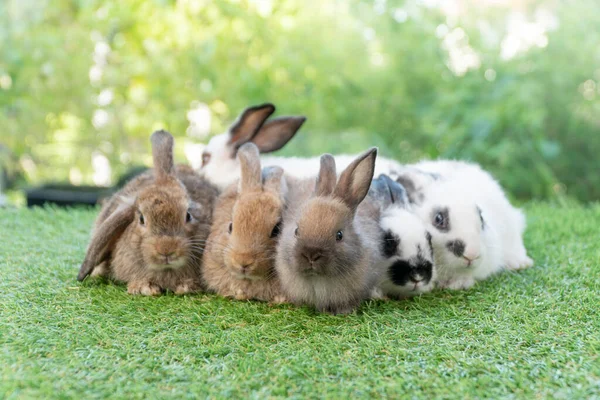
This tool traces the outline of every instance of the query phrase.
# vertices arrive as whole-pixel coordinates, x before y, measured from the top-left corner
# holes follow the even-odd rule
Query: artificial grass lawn
[[[318,315],[306,308],[230,301],[212,295],[166,296],[158,298],[130,297],[123,286],[97,281],[75,282],[96,212],[92,210],[0,210],[0,398],[35,397],[168,397],[226,396],[262,398],[270,396],[327,397],[387,395],[393,397],[511,397],[554,396],[568,398],[600,396],[600,247],[600,207],[533,205],[527,207],[529,226],[526,236],[527,248],[536,262],[532,269],[519,273],[505,273],[464,292],[440,291],[402,302],[366,302],[357,313],[349,316]]]

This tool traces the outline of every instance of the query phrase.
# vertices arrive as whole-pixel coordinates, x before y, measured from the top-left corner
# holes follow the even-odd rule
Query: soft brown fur
[[[202,290],[201,263],[205,240],[209,232],[214,201],[218,194],[217,190],[186,166],[173,167],[173,138],[168,132],[158,131],[151,136],[155,168],[135,178],[105,203],[98,217],[87,253],[77,279],[82,280],[90,274],[103,275],[128,284],[128,292],[132,294],[159,295],[165,288],[180,294]],[[191,219],[186,218],[189,211]]]
[[[336,179],[334,159],[329,155],[324,155],[321,159],[321,168],[314,190],[314,196],[304,201],[294,202],[284,217],[284,227],[277,252],[277,268],[285,294],[295,303],[313,305],[320,311],[336,314],[349,313],[359,305],[362,300],[368,296],[376,280],[370,273],[374,270],[370,267],[378,261],[379,254],[378,247],[379,228],[376,220],[370,217],[368,213],[357,212],[369,189],[373,173],[376,154],[376,150],[372,149],[360,156]],[[344,236],[338,241],[336,237],[339,230]]]
[[[241,147],[238,153],[241,166],[241,176],[239,184],[235,183],[226,189],[219,199],[214,214],[214,223],[209,237],[204,260],[203,276],[209,289],[223,296],[239,299],[253,299],[280,302],[285,301],[274,268],[275,251],[278,237],[272,237],[275,227],[280,223],[284,206],[284,186],[283,171],[279,168],[270,168],[261,175],[260,163],[258,150],[254,144],[248,143]],[[230,223],[232,228],[229,233]]]

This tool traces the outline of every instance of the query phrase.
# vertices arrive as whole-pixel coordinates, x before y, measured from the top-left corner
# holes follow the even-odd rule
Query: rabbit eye
[[[281,229],[282,222],[280,220],[274,227],[270,235],[270,238],[274,238],[278,236],[279,236]]]
[[[448,209],[444,208],[446,209],[436,210],[433,215],[432,222],[433,224],[438,230],[446,232],[450,230],[449,213]]]
[[[211,154],[206,152],[202,154],[202,162],[201,167],[203,167],[207,165],[210,162],[211,158]]]
[[[186,223],[190,223],[192,219],[192,216],[190,212],[188,211],[186,214]]]
[[[297,238],[299,234],[299,231],[297,227],[294,232],[294,234]]]
[[[140,225],[145,225],[145,220],[143,214],[140,213],[139,217],[139,221]]]
[[[228,231],[231,235],[232,231],[232,222],[230,222],[228,227]]]
[[[336,233],[336,241],[341,241],[343,238],[343,232],[341,230]]]

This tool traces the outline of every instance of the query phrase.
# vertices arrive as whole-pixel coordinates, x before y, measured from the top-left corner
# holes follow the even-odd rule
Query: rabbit
[[[308,180],[314,189],[303,196],[291,200],[284,215],[283,228],[277,250],[276,269],[286,296],[292,303],[313,305],[318,311],[334,314],[346,314],[352,312],[370,293],[378,279],[371,266],[381,261],[379,246],[380,229],[376,219],[361,210],[359,206],[371,206],[370,201],[363,203],[372,181],[377,149],[373,148],[358,156],[343,172],[337,180],[334,156],[327,154],[321,156],[319,173],[315,184]]]
[[[202,178],[188,166],[173,166],[173,138],[167,131],[156,131],[151,137],[154,165],[153,169],[135,178],[105,203],[97,219],[88,248],[77,278],[80,282],[97,269],[96,275],[105,275],[115,280],[127,283],[127,289],[129,294],[158,295],[166,288],[178,294],[196,292],[203,288],[201,277],[201,261],[205,240],[209,233],[213,206],[218,193],[217,189]]]
[[[227,297],[232,297],[240,300],[253,299],[280,303],[286,301],[274,268],[276,244],[280,233],[287,189],[286,182],[281,167],[267,167],[261,172],[259,151],[256,145],[250,142],[242,145],[237,153],[241,170],[240,183],[233,183],[220,196],[214,212],[213,224],[204,255],[203,276],[209,290]]]
[[[484,171],[477,165],[459,161],[449,161],[442,160],[417,163],[413,167],[420,172],[417,180],[423,180],[423,174],[435,174],[438,179],[430,179],[428,184],[421,185],[420,201],[414,204],[416,212],[423,220],[431,231],[435,262],[438,274],[437,283],[441,288],[460,289],[468,289],[476,282],[484,279],[504,269],[514,270],[527,268],[533,265],[533,260],[527,256],[522,237],[526,223],[524,213],[510,204],[498,182],[488,173]],[[405,175],[404,180],[410,180],[409,176]]]
[[[256,144],[261,154],[269,153],[280,149],[290,141],[306,120],[305,116],[282,117],[266,120],[275,112],[275,105],[268,103],[246,108],[227,132],[213,137],[206,146],[203,153],[200,171],[210,182],[223,189],[239,178],[239,163],[235,155],[242,144],[249,142]],[[279,166],[283,168],[287,176],[299,179],[307,179],[316,176],[319,170],[319,157],[314,158],[263,156],[262,161],[262,166]],[[376,174],[389,173],[400,168],[400,164],[394,160],[378,157],[375,169]],[[349,165],[357,156],[343,154],[335,156],[337,166],[341,170]]]
[[[382,270],[381,277],[378,287],[383,295],[397,299],[409,297],[429,292],[435,287],[436,270],[433,259],[433,249],[430,234],[421,220],[413,211],[404,187],[386,175],[380,175],[372,184],[369,196],[377,200],[381,207],[381,214],[379,222],[383,232],[380,238],[380,246],[384,259],[376,268]]]

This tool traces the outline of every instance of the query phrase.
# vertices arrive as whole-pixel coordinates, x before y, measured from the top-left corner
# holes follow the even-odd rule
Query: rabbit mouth
[[[184,266],[186,262],[185,257],[181,257],[173,258],[168,257],[159,261],[163,262],[157,262],[150,264],[151,269],[158,270],[176,269],[180,268]]]

